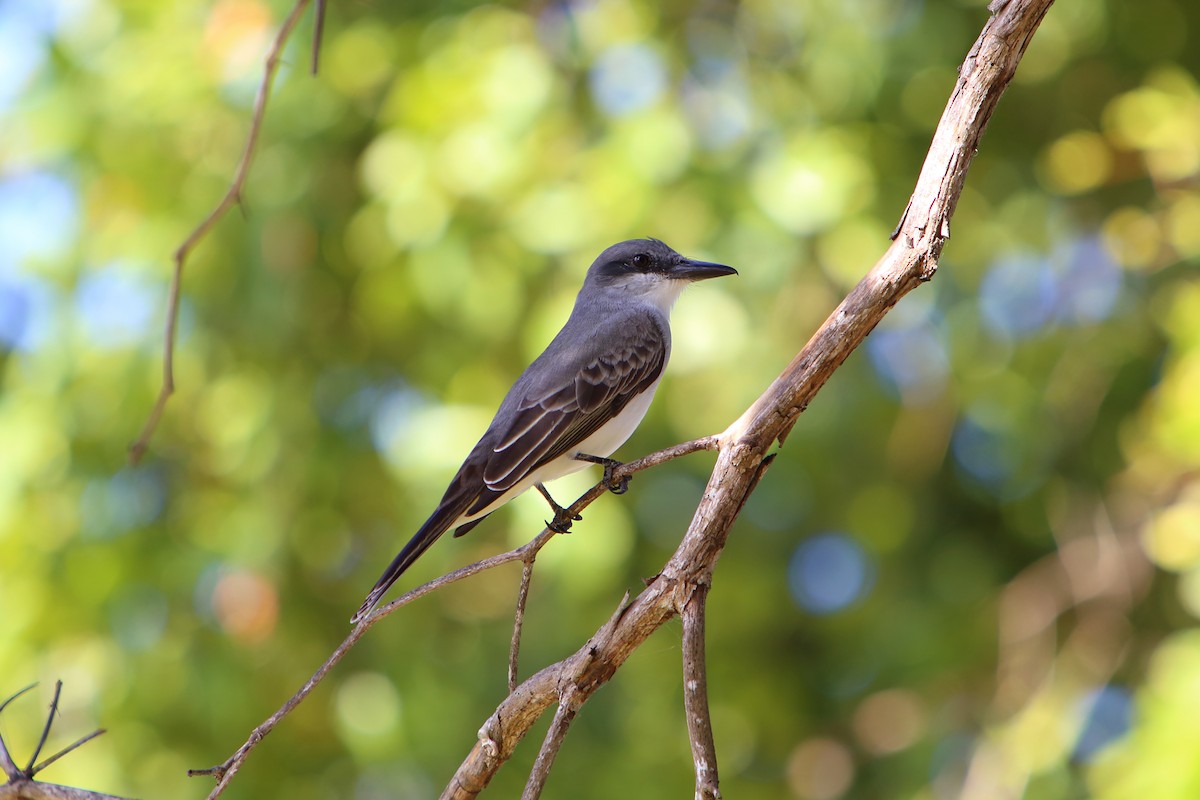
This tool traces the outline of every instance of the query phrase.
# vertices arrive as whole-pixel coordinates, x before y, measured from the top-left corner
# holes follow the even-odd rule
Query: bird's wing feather
[[[641,316],[596,336],[590,355],[576,373],[552,385],[531,387],[519,401],[516,414],[499,434],[484,470],[484,480],[489,490],[502,492],[515,485],[530,472],[568,452],[588,438],[619,413],[632,399],[651,387],[660,377],[666,361],[668,344],[664,330],[655,319]]]
[[[454,477],[437,509],[389,565],[353,619],[355,623],[367,615],[397,578],[462,516],[483,512],[532,471],[577,447],[616,415],[635,397],[651,387],[662,374],[668,351],[667,332],[654,318],[642,316],[613,325],[609,330],[597,332],[579,361],[584,364],[576,373],[554,382],[528,385],[517,399],[516,411],[502,429],[489,429]],[[482,517],[459,526],[455,535],[464,534],[481,521]]]

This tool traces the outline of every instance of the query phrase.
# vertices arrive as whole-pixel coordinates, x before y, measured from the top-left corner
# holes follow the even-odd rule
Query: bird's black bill
[[[737,274],[737,270],[725,265],[688,259],[684,259],[670,269],[670,277],[681,280],[696,281]]]

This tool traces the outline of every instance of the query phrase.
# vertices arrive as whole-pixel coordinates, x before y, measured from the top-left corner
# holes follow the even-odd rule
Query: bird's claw
[[[628,491],[629,484],[632,476],[627,475],[622,477],[618,480],[613,477],[614,470],[622,464],[617,463],[613,465],[605,464],[604,469],[603,482],[608,490],[613,494],[620,495]]]
[[[565,534],[570,532],[573,522],[582,520],[582,516],[578,514],[571,514],[567,509],[558,507],[553,520],[545,521],[546,527],[553,532],[560,534]]]
[[[614,494],[620,495],[626,493],[632,475],[622,476],[619,480],[614,478],[614,471],[623,466],[623,463],[614,459],[582,453],[576,453],[574,458],[592,463],[602,465],[604,470],[602,482],[607,489]]]

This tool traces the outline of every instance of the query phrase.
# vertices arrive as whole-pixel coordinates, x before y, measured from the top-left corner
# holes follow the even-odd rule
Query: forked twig
[[[266,106],[280,62],[281,53],[310,0],[298,0],[282,24],[268,51],[263,76],[256,97],[249,132],[233,180],[225,194],[213,209],[192,231],[174,253],[174,266],[168,293],[167,313],[165,323],[162,386],[138,438],[129,446],[130,463],[137,464],[143,456],[159,423],[168,401],[174,392],[174,355],[178,322],[182,276],[187,258],[196,246],[240,199],[256,150],[265,114]]]
[[[47,718],[38,742],[23,773],[30,778],[34,773],[34,766],[48,738],[55,717],[58,712],[58,705],[63,684],[61,680],[56,680],[54,693]]]
[[[1,735],[0,738],[0,765],[8,779],[0,788],[0,800],[126,800],[122,798],[98,792],[33,780],[35,775],[74,750],[105,732],[102,728],[82,738],[39,763],[35,764],[48,738],[61,696],[62,682],[57,681],[48,717],[39,740],[27,767],[23,770],[17,767]],[[22,689],[0,703],[0,714],[4,711],[10,703],[36,686],[33,684]]]

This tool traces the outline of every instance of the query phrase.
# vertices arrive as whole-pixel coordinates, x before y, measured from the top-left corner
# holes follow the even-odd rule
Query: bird
[[[625,490],[625,482],[612,481],[612,470],[621,463],[609,458],[631,435],[643,419],[662,378],[672,348],[668,314],[684,288],[697,281],[738,274],[734,267],[686,258],[658,239],[647,238],[620,242],[605,249],[591,264],[567,322],[544,350],[517,379],[501,403],[491,423],[455,474],[437,507],[388,566],[351,620],[354,625],[366,617],[400,576],[445,532],[455,528],[455,537],[464,535],[500,506],[535,486],[555,512],[549,528],[564,532],[578,516],[572,516],[554,501],[543,484],[596,463],[605,466],[605,482],[616,494]]]

